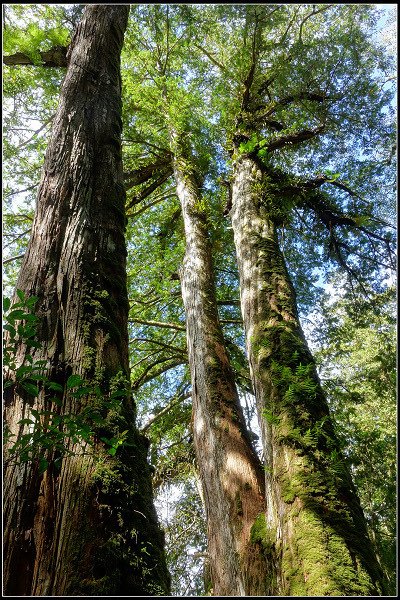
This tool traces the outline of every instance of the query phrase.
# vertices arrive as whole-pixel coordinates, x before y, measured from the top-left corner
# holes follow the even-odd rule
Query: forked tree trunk
[[[181,273],[182,294],[186,313],[188,350],[192,384],[194,445],[203,492],[207,524],[209,561],[213,595],[227,596],[264,595],[268,592],[268,571],[262,547],[252,543],[253,528],[260,514],[264,513],[263,475],[261,464],[252,447],[245,424],[232,371],[224,344],[222,331],[218,316],[210,244],[208,236],[206,215],[192,163],[186,152],[181,148],[178,137],[173,134],[174,170],[178,195],[182,208],[186,241],[186,251]]]
[[[4,484],[5,590],[6,595],[157,595],[169,593],[169,579],[164,560],[162,534],[158,526],[153,503],[146,444],[135,428],[135,411],[128,389],[120,405],[107,411],[106,396],[116,387],[129,387],[125,230],[124,193],[121,156],[121,100],[120,55],[130,6],[89,5],[71,43],[68,68],[44,164],[32,234],[17,285],[28,296],[38,296],[37,313],[41,320],[37,336],[42,348],[32,351],[20,345],[16,362],[21,365],[27,352],[36,360],[46,360],[46,376],[65,387],[56,404],[51,399],[56,394],[42,391],[38,398],[31,398],[14,385],[6,399],[5,419],[12,432],[21,436],[19,420],[30,415],[30,408],[76,414],[88,407],[102,417],[102,423],[95,428],[97,436],[110,438],[126,431],[128,444],[111,457],[99,439],[94,447],[68,441],[74,455],[64,457],[58,467],[54,461],[57,455],[52,449],[43,454],[49,461],[49,468],[41,475],[36,461],[23,464],[6,463]],[[77,374],[101,387],[104,397],[73,398],[66,390],[66,381],[71,374]]]
[[[262,431],[266,463],[266,507],[264,531],[260,531],[259,540],[269,552],[270,561],[274,566],[275,587],[271,592],[276,595],[310,596],[375,595],[382,593],[382,577],[368,537],[364,516],[347,467],[343,459],[329,414],[328,406],[319,382],[315,366],[299,322],[294,291],[278,243],[275,225],[265,206],[279,205],[279,198],[273,197],[256,163],[247,155],[237,157],[234,165],[231,214],[240,275],[241,305],[245,327],[247,349]]]

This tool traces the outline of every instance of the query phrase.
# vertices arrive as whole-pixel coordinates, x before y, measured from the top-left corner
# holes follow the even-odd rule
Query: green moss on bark
[[[260,513],[256,518],[250,532],[250,539],[251,543],[256,544],[260,544],[263,549],[264,553],[270,553],[273,549],[275,545],[276,541],[276,530],[269,527],[267,523],[265,513]]]

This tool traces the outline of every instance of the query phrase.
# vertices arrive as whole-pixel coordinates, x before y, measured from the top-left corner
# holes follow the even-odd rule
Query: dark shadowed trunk
[[[263,474],[261,464],[252,447],[246,428],[232,371],[224,344],[222,331],[218,316],[210,244],[207,231],[207,218],[199,190],[199,186],[189,153],[182,148],[178,137],[174,132],[171,136],[174,155],[174,173],[183,215],[186,241],[186,251],[181,274],[182,293],[186,314],[188,349],[192,383],[194,444],[202,487],[207,522],[210,575],[213,595],[229,596],[264,595],[268,590],[268,573],[262,546],[253,540],[260,515],[264,513]]]
[[[276,595],[307,596],[377,595],[382,592],[381,575],[368,536],[364,516],[336,437],[325,398],[318,379],[315,366],[299,322],[295,294],[278,241],[271,208],[275,204],[279,209],[279,198],[273,197],[268,182],[253,159],[247,155],[237,156],[234,166],[232,190],[232,219],[240,276],[241,304],[246,333],[247,348],[262,431],[266,465],[266,508],[263,536],[274,571],[275,585],[271,592]]]
[[[27,353],[32,354],[34,360],[46,360],[46,375],[65,389],[54,404],[53,399],[57,394],[42,390],[37,398],[31,397],[17,386],[8,389],[5,410],[6,423],[14,434],[27,432],[17,424],[19,420],[30,415],[30,409],[56,411],[62,415],[95,412],[101,419],[91,425],[97,436],[94,447],[69,439],[69,449],[74,453],[55,463],[57,453],[54,448],[42,449],[50,467],[41,475],[36,460],[24,464],[6,463],[4,482],[5,591],[6,595],[159,595],[168,593],[169,579],[164,562],[162,534],[158,526],[153,504],[146,444],[135,428],[135,409],[129,393],[125,228],[123,175],[121,157],[121,101],[120,54],[130,6],[88,5],[70,46],[69,64],[45,160],[32,233],[17,285],[28,296],[38,296],[37,315],[41,318],[37,336],[42,348],[28,350],[23,344],[18,347],[17,364],[22,364]],[[66,380],[74,373],[100,388],[101,394],[74,398],[66,389]],[[111,456],[99,438],[119,437],[123,431],[128,443]],[[106,400],[115,388],[125,388],[123,400],[110,408]]]

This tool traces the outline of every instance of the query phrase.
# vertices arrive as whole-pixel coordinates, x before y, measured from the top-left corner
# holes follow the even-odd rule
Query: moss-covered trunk
[[[257,517],[264,512],[263,474],[261,465],[252,447],[244,421],[232,371],[224,344],[222,331],[218,316],[210,244],[208,236],[206,213],[199,190],[199,186],[190,156],[181,148],[178,136],[173,134],[174,170],[178,195],[182,208],[186,241],[186,251],[181,273],[182,293],[186,315],[188,349],[192,384],[193,410],[193,431],[195,450],[203,492],[207,523],[209,561],[213,595],[227,596],[264,595],[269,592],[267,577],[260,578],[258,573],[268,574],[262,546],[252,542]]]
[[[125,227],[124,204],[125,200],[121,156],[121,100],[120,55],[130,6],[88,5],[71,43],[68,67],[45,160],[32,233],[17,285],[26,295],[38,297],[37,310],[40,321],[37,337],[41,347],[29,350],[23,343],[18,347],[17,365],[22,364],[27,354],[46,363],[46,375],[64,388],[63,394],[42,390],[37,398],[31,397],[16,385],[8,390],[5,408],[6,423],[17,437],[27,433],[27,428],[18,426],[18,420],[31,415],[31,410],[59,412],[60,416],[85,412],[98,417],[90,425],[96,434],[96,444],[90,447],[77,439],[68,441],[72,456],[61,456],[55,447],[43,448],[41,455],[49,461],[49,468],[41,474],[36,460],[19,464],[7,461],[4,476],[4,532],[5,552],[4,587],[6,595],[156,595],[168,593],[169,579],[164,560],[162,534],[158,526],[153,503],[146,442],[136,431],[134,406],[129,393]],[[67,391],[66,383],[71,374],[78,375],[99,387],[101,393],[76,398]],[[111,456],[100,438],[119,437],[124,432],[128,443]],[[125,395],[111,407],[106,400],[115,388],[125,389]]]
[[[234,166],[232,190],[232,220],[240,277],[242,311],[246,333],[246,342],[262,431],[266,463],[266,504],[264,542],[268,547],[275,580],[274,594],[293,596],[374,595],[382,593],[381,574],[370,543],[362,510],[336,438],[326,401],[318,379],[315,366],[299,322],[295,294],[278,242],[274,217],[274,205],[279,213],[279,198],[273,197],[268,189],[268,181],[250,155],[237,156]]]

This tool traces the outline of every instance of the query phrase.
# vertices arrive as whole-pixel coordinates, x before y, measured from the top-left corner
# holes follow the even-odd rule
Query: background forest
[[[324,4],[227,5],[133,4],[130,13],[121,54],[122,95],[122,155],[126,196],[126,221],[130,380],[140,433],[148,438],[155,506],[166,537],[166,559],[172,579],[171,594],[181,597],[210,594],[209,558],[202,478],[193,443],[192,388],[186,329],[186,313],[191,281],[182,284],[187,238],[179,192],[179,173],[195,182],[198,192],[193,211],[201,217],[211,251],[219,319],[243,414],[254,451],[267,472],[268,462],[262,442],[263,418],[273,428],[277,423],[274,411],[258,414],[240,303],[244,288],[235,247],[239,236],[235,224],[235,162],[240,155],[255,162],[268,179],[269,194],[260,189],[260,207],[270,218],[295,291],[299,316],[330,409],[339,446],[333,468],[340,472],[342,456],[348,466],[363,508],[374,552],[384,574],[389,595],[395,594],[396,522],[396,378],[395,199],[396,195],[395,80],[395,5]],[[4,174],[3,199],[4,296],[12,297],[31,231],[43,162],[67,64],[66,51],[83,10],[83,5],[7,5],[3,6],[3,148]],[[15,446],[13,460],[33,459]],[[27,386],[36,384],[31,371],[21,372]],[[125,442],[123,435],[109,448],[118,453]],[[19,316],[6,322],[13,328]]]

